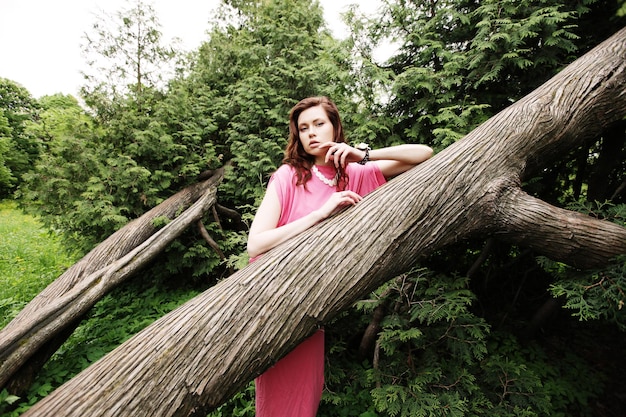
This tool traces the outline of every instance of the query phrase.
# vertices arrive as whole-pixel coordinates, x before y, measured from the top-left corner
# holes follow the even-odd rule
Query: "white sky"
[[[0,0],[0,77],[9,79],[22,85],[36,98],[57,93],[77,95],[79,87],[82,83],[80,72],[85,66],[79,50],[83,34],[90,31],[90,27],[95,21],[95,14],[102,10],[112,15],[127,4],[124,0]],[[181,39],[184,48],[188,50],[196,49],[205,38],[211,13],[219,4],[219,0],[145,0],[153,5],[162,27],[164,42],[176,37]],[[375,11],[380,3],[376,0],[320,0],[326,20],[337,37],[345,27],[341,22],[340,15],[350,4],[358,3],[360,10],[369,13]]]

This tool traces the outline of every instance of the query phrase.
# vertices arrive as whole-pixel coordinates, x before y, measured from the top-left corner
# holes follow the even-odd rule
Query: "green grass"
[[[75,331],[44,366],[27,392],[19,399],[6,390],[0,390],[0,417],[15,417],[26,411],[36,402],[152,322],[198,294],[204,288],[195,288],[193,280],[186,283],[175,282],[173,287],[171,281],[165,277],[161,280],[153,280],[149,273],[144,271],[144,275],[140,275],[118,287],[104,297],[85,315],[84,319]],[[7,325],[32,298],[60,275],[77,260],[64,251],[63,243],[58,235],[51,233],[33,217],[25,214],[11,201],[0,201],[0,329]]]
[[[14,201],[0,201],[0,328],[4,327],[30,300],[74,263],[72,257],[64,251],[62,242],[58,236],[49,232],[33,217],[22,212]]]

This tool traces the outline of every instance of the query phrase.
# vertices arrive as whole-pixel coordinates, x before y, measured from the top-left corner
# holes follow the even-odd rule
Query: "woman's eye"
[[[300,127],[299,131],[302,132],[306,131],[307,129],[307,127],[305,126],[301,126],[303,127]]]
[[[315,125],[317,126],[321,126],[324,125],[324,122],[319,122]]]

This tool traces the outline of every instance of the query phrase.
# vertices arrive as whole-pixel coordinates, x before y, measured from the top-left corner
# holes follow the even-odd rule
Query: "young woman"
[[[300,101],[290,112],[289,138],[282,166],[272,175],[264,197],[258,209],[250,229],[247,247],[251,260],[327,218],[345,206],[357,204],[367,194],[391,178],[432,157],[432,149],[425,145],[407,144],[372,150],[364,143],[355,148],[346,144],[338,109],[334,103],[325,97],[312,97]],[[324,380],[324,342],[323,329],[304,341],[271,368],[256,379],[256,417],[315,417],[321,397]]]

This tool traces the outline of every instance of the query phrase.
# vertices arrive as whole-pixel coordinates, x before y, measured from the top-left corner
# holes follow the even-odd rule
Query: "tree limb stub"
[[[508,240],[521,246],[529,247],[554,259],[564,259],[572,266],[582,268],[589,268],[603,264],[611,257],[626,253],[626,229],[616,224],[596,219],[586,215],[554,207],[519,190],[512,190],[510,194],[500,202],[501,210],[496,221],[501,225],[501,231],[495,233],[498,238]]]
[[[223,177],[223,170],[219,170],[215,177],[181,191],[156,208],[121,229],[106,240],[58,278],[24,308],[21,313],[0,332],[0,387],[4,385],[37,350],[70,323],[81,317],[103,296],[156,256],[191,224],[200,219],[216,201],[217,186]],[[174,217],[179,210],[187,206],[192,200],[197,200],[190,207],[163,228],[157,231],[152,224],[153,219],[163,216]],[[139,241],[138,236],[142,236],[143,240]]]
[[[626,113],[624,71],[604,71],[615,67],[616,53],[623,62],[626,49],[625,29],[573,64],[576,70],[564,71],[524,100],[492,118],[461,141],[370,194],[358,205],[315,227],[268,252],[254,263],[196,297],[151,325],[35,405],[24,416],[61,414],[67,416],[170,416],[199,415],[220,405],[324,323],[395,275],[410,268],[419,259],[440,248],[476,233],[492,233],[508,228],[505,215],[522,224],[509,204],[528,201],[522,192],[513,193],[530,161],[536,166],[562,150],[579,142],[576,132],[565,125],[597,131]],[[561,99],[585,90],[592,98],[582,98],[586,109],[578,109],[578,101]],[[590,90],[587,78],[578,78],[579,74],[608,74]],[[558,260],[573,262],[573,250],[555,251],[551,254]],[[626,237],[626,228],[606,230],[617,239]],[[571,243],[582,248],[590,241],[575,239]],[[607,254],[599,251],[596,259],[601,262]],[[552,103],[548,97],[561,97]],[[571,109],[560,109],[565,102]],[[529,215],[537,217],[537,208]]]

